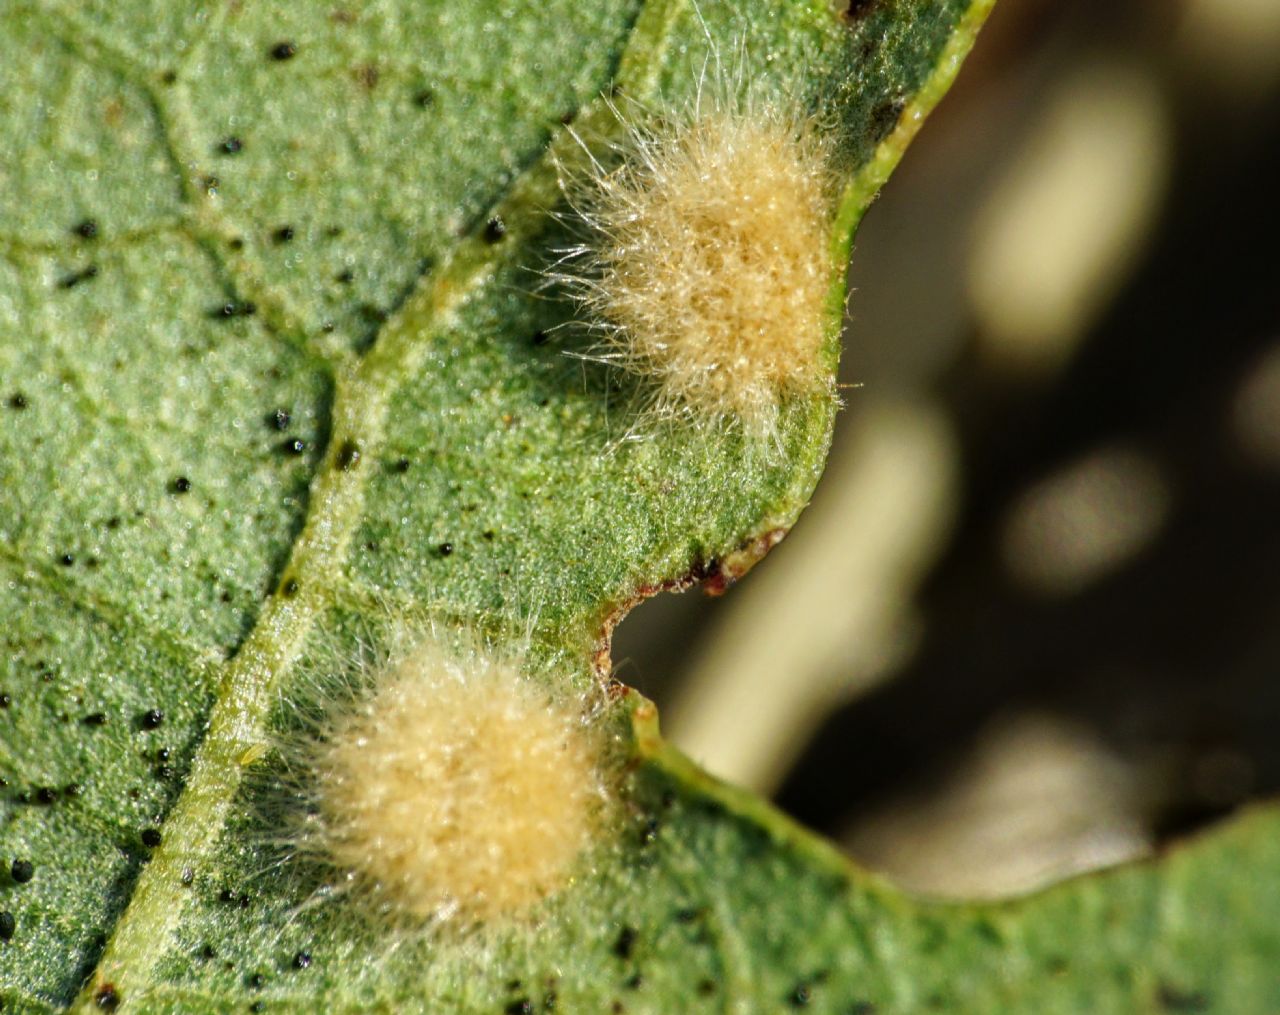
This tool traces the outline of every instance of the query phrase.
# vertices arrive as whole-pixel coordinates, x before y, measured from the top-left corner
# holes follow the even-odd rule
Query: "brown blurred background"
[[[842,380],[850,384],[827,473],[793,534],[723,600],[664,595],[639,607],[614,638],[619,676],[659,701],[668,735],[714,772],[772,795],[782,807],[910,889],[936,895],[1004,895],[1145,853],[1280,787],[1280,4],[1275,0],[1001,0],[968,65],[865,221],[857,239]]]

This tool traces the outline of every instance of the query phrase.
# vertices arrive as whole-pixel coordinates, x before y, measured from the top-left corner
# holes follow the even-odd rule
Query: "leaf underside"
[[[564,122],[609,126],[601,94],[613,85],[651,107],[689,100],[713,41],[831,130],[849,177],[831,247],[843,259],[857,220],[957,68],[990,4],[984,0],[871,0],[841,14],[824,0],[741,4],[551,0],[531,6],[394,2],[342,6],[154,3],[11,3],[0,18],[0,460],[0,694],[0,857],[33,862],[29,883],[0,873],[0,910],[14,915],[12,940],[0,941],[0,1000],[5,1010],[262,1011],[576,1011],[1261,1010],[1280,1009],[1280,982],[1266,960],[1280,954],[1277,817],[1262,812],[1156,863],[1083,880],[1018,903],[979,907],[921,905],[873,881],[760,803],[710,781],[659,740],[649,704],[621,693],[614,715],[631,758],[622,824],[589,873],[551,904],[541,929],[461,939],[387,936],[333,903],[302,908],[310,887],[269,842],[271,763],[262,750],[292,694],[403,615],[529,641],[531,655],[565,660],[581,682],[607,674],[608,630],[633,601],[691,578],[732,578],[794,521],[822,470],[835,407],[827,396],[793,400],[784,408],[780,455],[754,454],[739,434],[672,427],[620,444],[634,399],[623,380],[566,356],[576,341],[566,302],[537,293],[537,270],[555,243],[556,159],[576,157]]]

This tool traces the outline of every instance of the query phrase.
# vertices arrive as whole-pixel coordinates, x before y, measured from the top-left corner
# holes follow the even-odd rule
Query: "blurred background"
[[[841,381],[849,384],[827,472],[798,526],[743,583],[716,601],[693,592],[647,601],[615,633],[618,675],[659,702],[667,735],[716,774],[771,795],[786,811],[837,840],[857,860],[915,891],[937,896],[1002,896],[1147,853],[1280,788],[1280,4],[1275,0],[1000,0],[972,57],[858,232]]]

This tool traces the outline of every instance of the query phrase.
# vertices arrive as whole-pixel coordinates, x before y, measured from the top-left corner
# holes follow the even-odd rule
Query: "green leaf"
[[[911,1011],[926,1007],[1055,1011],[1280,1005],[1265,959],[1280,953],[1264,915],[1275,912],[1276,817],[1261,814],[1156,866],[1077,883],[1014,906],[937,908],[914,903],[873,882],[762,804],[711,782],[658,740],[650,706],[625,693],[614,708],[632,756],[620,845],[554,903],[542,928],[474,939],[392,937],[352,919],[339,902],[302,909],[301,879],[263,835],[262,785],[250,778],[287,700],[307,694],[309,675],[395,616],[416,613],[531,644],[530,653],[569,659],[584,684],[607,672],[609,631],[629,606],[664,586],[736,579],[791,526],[822,470],[835,406],[822,394],[786,405],[777,456],[753,453],[743,435],[674,428],[616,446],[618,404],[605,377],[537,339],[571,311],[533,292],[554,235],[558,165],[583,158],[564,122],[609,133],[611,84],[654,109],[689,99],[713,45],[742,56],[744,74],[790,91],[832,131],[849,172],[832,244],[843,260],[858,220],[966,54],[991,0],[871,0],[838,14],[826,0],[695,6],[673,0],[550,0],[533,6],[397,2],[343,5],[11,3],[0,16],[0,128],[8,142],[0,183],[0,603],[6,626],[0,666],[0,856],[32,862],[31,880],[0,875],[0,909],[14,916],[12,939],[0,942],[0,999],[8,1008],[154,1011],[521,1010],[521,1003],[568,1011],[776,1010]]]

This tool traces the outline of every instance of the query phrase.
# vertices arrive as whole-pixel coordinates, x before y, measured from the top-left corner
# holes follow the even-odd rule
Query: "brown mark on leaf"
[[[112,98],[104,103],[103,110],[103,119],[106,124],[113,128],[119,128],[123,122],[125,110],[123,102],[118,98]]]
[[[682,592],[695,585],[702,585],[704,593],[710,596],[719,596],[744,575],[784,538],[788,531],[787,527],[777,526],[751,538],[722,558],[695,562],[684,575],[662,582],[639,585],[631,596],[613,606],[603,619],[593,662],[595,671],[602,682],[609,686],[612,667],[611,650],[612,635],[617,626],[632,609],[647,599],[662,592]]]
[[[710,596],[721,596],[732,585],[750,570],[775,546],[784,538],[788,530],[781,526],[767,531],[744,544],[738,549],[725,556],[712,571],[703,580],[703,592]]]

